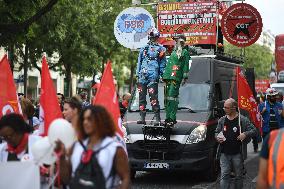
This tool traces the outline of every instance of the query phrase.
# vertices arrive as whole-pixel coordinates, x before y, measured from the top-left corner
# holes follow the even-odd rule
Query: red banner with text
[[[158,29],[162,35],[159,37],[165,40],[170,40],[177,35],[182,34],[186,36],[187,41],[186,43],[190,45],[203,44],[216,44],[216,25],[217,21],[216,17],[217,5],[216,1],[207,1],[203,1],[193,2],[159,3],[157,8],[158,20]]]
[[[257,92],[261,92],[265,93],[267,89],[268,88],[270,87],[270,83],[269,79],[257,79],[259,80],[255,80],[255,91]]]

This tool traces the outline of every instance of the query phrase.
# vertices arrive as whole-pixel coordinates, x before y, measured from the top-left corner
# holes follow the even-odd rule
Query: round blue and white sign
[[[132,49],[136,49],[140,48],[144,46],[148,43],[148,33],[151,28],[155,27],[155,23],[153,18],[150,13],[146,10],[142,8],[138,7],[131,7],[122,11],[117,17],[114,24],[114,32],[115,36],[119,43],[125,47]]]

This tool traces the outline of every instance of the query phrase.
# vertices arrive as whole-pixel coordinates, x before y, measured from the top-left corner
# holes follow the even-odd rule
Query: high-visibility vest
[[[268,183],[271,189],[284,189],[284,128],[281,129],[272,131],[270,134],[269,143],[269,150],[268,169]]]

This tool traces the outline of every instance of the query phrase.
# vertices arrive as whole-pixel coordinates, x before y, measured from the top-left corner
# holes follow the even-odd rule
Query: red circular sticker
[[[262,30],[262,20],[261,16],[257,10],[257,9],[250,5],[245,3],[239,3],[233,5],[227,9],[222,18],[222,22],[221,29],[222,27],[222,32],[227,41],[232,44],[239,47],[244,47],[249,46],[256,42],[261,34]]]

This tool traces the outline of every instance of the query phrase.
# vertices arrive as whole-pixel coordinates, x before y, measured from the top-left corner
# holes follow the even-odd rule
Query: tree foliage
[[[250,46],[245,48],[244,51],[245,60],[244,67],[247,68],[254,68],[255,72],[256,78],[259,79],[267,78],[269,74],[271,66],[272,61],[273,63],[274,56],[268,47],[259,45],[258,44],[254,44]],[[225,52],[236,56],[241,56],[242,54],[242,48],[237,47],[232,45],[227,42],[225,44]]]
[[[52,9],[52,7],[56,4],[58,0],[12,0],[14,1],[8,0],[2,0],[0,3],[0,39],[2,40],[10,36],[13,36],[21,32],[24,30],[28,29],[28,27]]]
[[[14,33],[5,41],[1,41],[1,45],[8,48],[10,46],[16,48],[14,52],[15,60],[19,60],[21,64],[21,60],[28,60],[28,65],[22,64],[30,67],[38,67],[36,61],[40,59],[42,52],[46,52],[49,56],[58,54],[59,62],[50,62],[50,67],[62,72],[66,77],[67,82],[71,80],[71,73],[83,76],[92,76],[95,70],[102,71],[108,59],[112,59],[114,63],[114,67],[118,75],[123,75],[121,71],[122,65],[126,65],[128,60],[121,57],[128,57],[127,52],[116,40],[113,31],[113,26],[116,16],[125,8],[131,6],[131,0],[59,0],[52,10],[25,28],[22,32]],[[35,15],[39,9],[47,3],[55,0],[35,0],[31,1],[23,0],[14,0],[13,2],[5,1],[0,10],[0,15],[4,15],[0,20],[0,24],[8,24],[13,22],[17,23],[21,23]],[[123,79],[123,77],[117,77]]]

